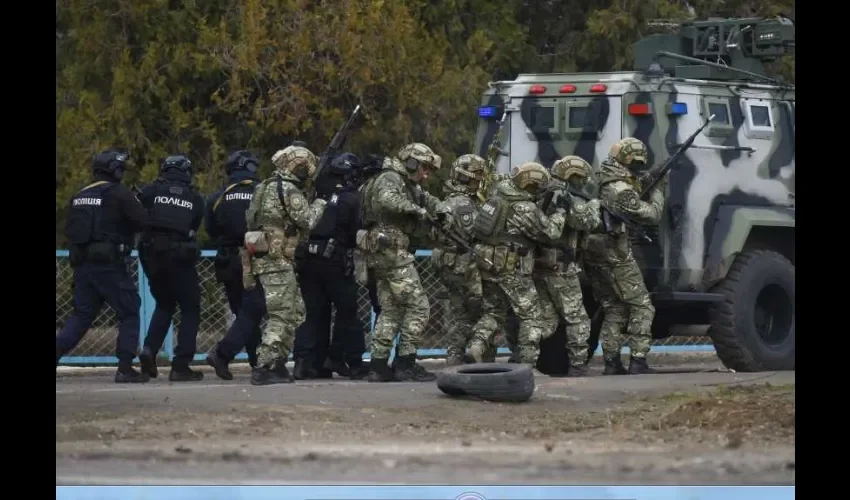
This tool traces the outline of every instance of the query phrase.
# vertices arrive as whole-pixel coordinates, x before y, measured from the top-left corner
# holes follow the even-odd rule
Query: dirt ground
[[[247,371],[240,371],[233,382],[222,382],[207,370],[205,380],[197,384],[169,384],[165,375],[145,386],[122,387],[111,383],[112,370],[74,372],[57,376],[57,484],[119,484],[123,482],[260,483],[282,482],[486,483],[735,484],[794,484],[795,384],[794,372],[743,374],[718,371],[715,359],[675,361],[655,358],[661,374],[602,378],[601,367],[594,366],[591,377],[580,379],[537,377],[535,395],[528,404],[500,404],[445,396],[432,384],[375,384],[338,380],[256,388],[247,384]]]

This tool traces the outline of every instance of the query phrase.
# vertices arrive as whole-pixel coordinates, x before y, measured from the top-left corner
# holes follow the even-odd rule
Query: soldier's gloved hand
[[[428,218],[428,213],[426,209],[421,207],[417,209],[415,213],[417,217],[420,221],[426,221]]]
[[[556,202],[556,206],[565,210],[565,211],[570,209],[572,205],[572,197],[566,193],[561,194],[557,195]]]

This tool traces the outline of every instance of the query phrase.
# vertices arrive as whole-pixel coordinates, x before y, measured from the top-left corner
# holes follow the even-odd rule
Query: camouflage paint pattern
[[[437,277],[447,291],[449,306],[449,324],[446,338],[447,364],[460,364],[472,337],[472,328],[481,316],[483,295],[480,274],[476,263],[471,253],[466,251],[447,239],[438,231],[434,231],[433,239],[439,243],[432,251],[431,263]],[[438,207],[437,212],[450,214],[452,222],[452,230],[471,245],[472,239],[472,227],[478,207],[474,193],[469,194],[462,188],[448,181],[444,189],[448,194]]]
[[[265,294],[268,321],[263,331],[262,342],[257,350],[258,366],[272,366],[277,359],[287,359],[290,353],[296,328],[302,323],[305,317],[305,308],[295,274],[293,270],[284,270],[277,272],[260,274],[259,279]]]
[[[383,171],[368,180],[362,189],[362,221],[367,232],[365,256],[367,267],[374,272],[378,297],[381,309],[372,337],[371,355],[373,359],[385,359],[389,357],[395,335],[399,334],[397,356],[416,354],[422,334],[430,316],[430,304],[414,265],[414,255],[409,251],[410,236],[423,227],[418,214],[422,208],[433,214],[436,210],[440,200],[427,193],[409,179],[404,167],[397,158],[389,157],[384,160]]]
[[[520,362],[535,365],[538,356],[540,341],[554,333],[557,326],[557,316],[554,310],[541,301],[532,278],[534,263],[533,247],[538,244],[549,244],[561,237],[565,222],[565,212],[560,207],[549,217],[535,205],[532,195],[516,187],[509,178],[496,183],[493,194],[509,203],[508,213],[500,236],[505,241],[496,246],[478,242],[474,247],[477,256],[487,260],[479,262],[484,296],[483,313],[473,330],[473,339],[470,351],[477,361],[482,361],[484,352],[493,341],[497,328],[503,331],[508,308],[512,308],[519,322],[516,344]],[[529,242],[524,256],[519,249],[509,246],[521,240]]]
[[[749,224],[731,224],[735,211],[729,207],[756,207],[777,212],[779,218],[794,219],[793,196],[795,189],[795,89],[744,81],[713,81],[668,77],[650,77],[641,72],[625,72],[519,75],[514,81],[492,82],[481,103],[485,106],[504,106],[509,112],[502,134],[502,145],[509,155],[500,157],[497,165],[498,173],[507,173],[512,165],[534,160],[549,168],[558,158],[575,153],[598,169],[616,140],[632,135],[648,146],[650,164],[660,165],[711,114],[717,115],[669,175],[666,213],[657,228],[646,228],[654,243],[635,243],[635,253],[650,289],[662,284],[679,291],[706,291],[724,276],[731,260],[742,247],[725,241],[743,242],[760,217]],[[497,119],[480,118],[475,150],[479,154],[485,153],[496,131]],[[647,104],[651,114],[641,116],[629,114],[629,104]],[[687,108],[686,114],[673,114],[672,103],[683,103]],[[530,94],[532,84],[546,87],[540,95]],[[594,84],[606,85],[603,91],[591,92]],[[788,231],[793,241],[793,221]]]

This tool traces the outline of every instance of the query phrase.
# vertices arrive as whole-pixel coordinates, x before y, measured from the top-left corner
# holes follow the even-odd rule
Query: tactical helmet
[[[439,170],[441,165],[441,157],[433,152],[431,148],[421,143],[410,143],[400,149],[396,156],[402,163],[406,171],[411,174],[415,173],[421,166],[435,170]]]
[[[317,160],[315,155],[308,149],[300,146],[289,146],[276,152],[272,157],[272,161],[278,172],[290,174],[298,178],[303,182],[311,178],[314,174],[317,167]]]
[[[171,169],[175,169],[180,172],[192,175],[192,163],[186,155],[179,154],[171,155],[166,158],[161,165],[160,169],[160,173],[164,173]]]
[[[92,164],[92,169],[94,173],[100,172],[119,177],[126,168],[126,164],[129,159],[129,154],[114,149],[110,149],[97,154],[93,157]]]
[[[308,148],[307,143],[303,141],[298,140],[294,140],[290,145],[290,146],[299,147]]]
[[[456,159],[453,163],[450,175],[450,180],[457,185],[476,187],[479,182],[484,178],[487,166],[487,161],[483,158],[474,154],[464,154]]]
[[[239,150],[232,153],[228,158],[225,165],[226,174],[230,175],[237,171],[247,171],[253,173],[257,171],[259,163],[258,158],[252,153],[246,150]]]
[[[548,170],[539,163],[535,162],[527,162],[513,168],[511,176],[512,182],[520,189],[531,192],[537,192],[548,185],[550,181],[550,176]]]
[[[628,137],[617,142],[610,148],[609,157],[621,165],[627,167],[642,165],[646,164],[648,155],[646,145],[638,139],[632,137]]]
[[[569,155],[555,162],[551,170],[552,177],[561,181],[568,182],[572,176],[578,176],[585,179],[589,177],[591,172],[591,165],[579,156]]]
[[[331,174],[342,176],[349,175],[359,166],[359,158],[352,153],[342,153],[334,158],[331,162],[329,170]]]

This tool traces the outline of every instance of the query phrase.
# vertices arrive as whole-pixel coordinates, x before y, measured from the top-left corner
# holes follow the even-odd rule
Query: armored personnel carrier
[[[795,370],[795,87],[765,76],[763,64],[788,53],[794,46],[794,22],[785,18],[708,19],[679,23],[673,33],[651,35],[634,44],[634,71],[601,73],[521,74],[515,80],[491,82],[479,108],[475,152],[485,157],[497,131],[501,150],[495,159],[498,173],[508,173],[511,166],[534,159],[548,168],[559,158],[574,153],[597,168],[617,140],[632,135],[649,146],[649,164],[660,164],[710,117],[714,117],[670,171],[665,212],[659,227],[645,228],[652,242],[634,240],[633,247],[657,311],[652,333],[655,338],[708,333],[723,364],[737,371]],[[589,314],[594,317],[593,349],[597,346],[600,318],[588,287],[584,294]]]

